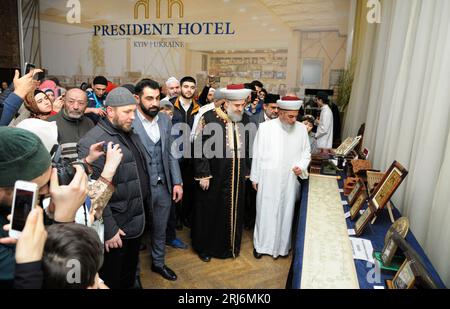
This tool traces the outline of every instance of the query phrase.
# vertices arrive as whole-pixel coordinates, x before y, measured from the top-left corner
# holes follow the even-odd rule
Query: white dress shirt
[[[147,134],[150,138],[156,145],[160,139],[160,132],[158,122],[159,117],[158,115],[151,121],[147,120],[138,109],[138,116],[142,123],[145,130]]]

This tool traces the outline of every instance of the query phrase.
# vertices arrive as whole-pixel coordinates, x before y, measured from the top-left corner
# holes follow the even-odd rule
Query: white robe
[[[308,178],[307,170],[311,159],[310,144],[306,127],[301,123],[297,122],[294,129],[289,133],[284,130],[279,119],[275,119],[261,124],[255,138],[253,150],[253,157],[251,175],[251,181],[258,184],[258,190],[256,204],[256,218],[254,236],[254,247],[258,253],[271,255],[275,257],[288,255],[291,245],[291,238],[292,226],[295,204],[300,192],[300,185],[293,171],[293,167],[299,167],[303,172],[300,177],[304,179]]]
[[[318,126],[316,135],[317,141],[317,148],[331,149],[333,144],[333,114],[330,107],[328,105],[324,105],[321,110],[319,128]]]

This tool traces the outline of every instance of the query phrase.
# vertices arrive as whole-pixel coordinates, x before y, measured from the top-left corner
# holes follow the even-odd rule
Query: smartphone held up
[[[22,181],[16,181],[14,189],[12,209],[11,228],[9,232],[10,237],[18,239],[21,235],[22,232],[25,226],[26,221],[29,214],[36,206],[38,198],[38,185],[34,183]]]

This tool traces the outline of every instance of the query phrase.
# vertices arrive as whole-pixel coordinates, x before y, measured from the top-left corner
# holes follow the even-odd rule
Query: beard
[[[273,113],[266,113],[266,115],[269,119],[273,120],[278,118],[278,115]]]
[[[189,96],[182,91],[181,90],[181,95],[184,99],[189,100],[193,99],[194,95],[194,93],[193,93]]]
[[[118,117],[114,117],[112,120],[112,124],[118,129],[126,133],[131,133],[132,131],[132,124],[121,123]]]
[[[284,131],[288,132],[292,132],[294,128],[294,125],[289,124],[282,122],[282,127]]]
[[[84,112],[78,111],[69,111],[66,109],[64,109],[64,114],[68,117],[72,119],[77,120],[82,118],[84,114]]]
[[[228,107],[227,114],[229,118],[230,118],[232,122],[241,122],[243,118],[244,111],[239,114],[232,111],[231,107]]]
[[[140,104],[139,104],[143,113],[148,116],[152,118],[154,118],[158,115],[159,111],[159,108],[155,107],[154,107],[147,109],[141,101]]]

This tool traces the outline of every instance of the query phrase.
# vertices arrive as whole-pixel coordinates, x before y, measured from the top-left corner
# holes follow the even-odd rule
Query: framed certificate
[[[357,197],[350,211],[351,216],[351,220],[354,220],[358,215],[363,206],[367,199],[367,193],[364,191],[366,190],[361,190],[357,196]]]
[[[392,282],[392,285],[394,289],[411,289],[414,287],[415,279],[416,279],[413,271],[411,267],[412,262],[407,259],[403,264],[395,276]]]
[[[382,210],[389,201],[397,189],[406,177],[408,172],[403,166],[396,161],[394,162],[387,172],[385,174],[380,182],[371,195],[369,199],[369,205],[373,206],[377,211]]]
[[[356,236],[360,236],[364,231],[364,230],[369,222],[372,220],[375,214],[375,212],[369,205],[362,215],[359,218],[356,222],[355,225],[355,230]]]

